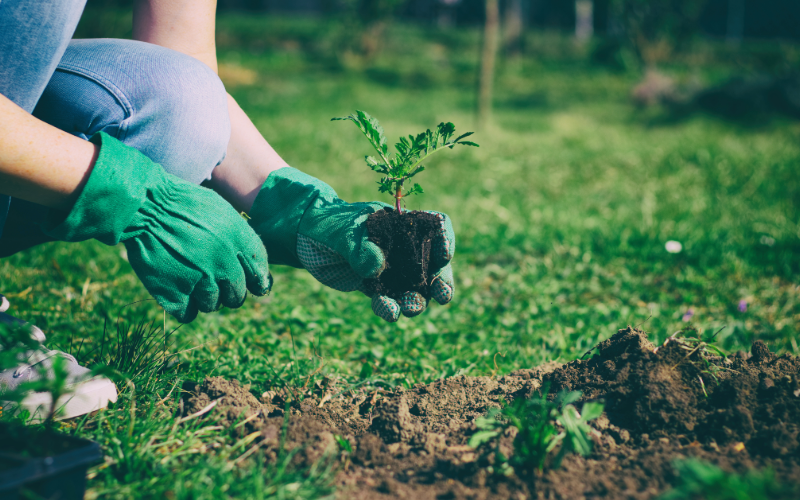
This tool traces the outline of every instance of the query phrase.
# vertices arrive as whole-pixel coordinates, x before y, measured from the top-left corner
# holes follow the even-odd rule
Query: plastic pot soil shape
[[[27,498],[67,500],[80,500],[84,498],[86,482],[86,473],[89,466],[103,457],[98,443],[49,431],[33,431],[21,426],[0,426],[0,497],[4,500],[14,500]]]
[[[385,295],[397,300],[407,291],[417,291],[427,300],[431,298],[430,277],[428,272],[432,242],[436,233],[441,227],[441,220],[439,216],[425,211],[406,211],[400,212],[387,208],[370,215],[366,222],[369,233],[369,239],[381,248],[386,259],[386,268],[378,278],[367,281],[368,291],[374,294]]]

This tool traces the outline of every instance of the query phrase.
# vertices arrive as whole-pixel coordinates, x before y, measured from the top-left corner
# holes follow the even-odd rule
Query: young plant
[[[721,332],[722,328],[708,338],[704,340],[693,326],[676,332],[665,340],[662,347],[671,342],[675,342],[687,353],[672,369],[677,369],[681,364],[686,363],[696,366],[702,374],[710,376],[714,381],[718,381],[717,374],[723,370],[735,371],[721,364],[720,360],[727,358],[724,352],[714,344],[717,335]],[[698,375],[700,386],[706,398],[709,398],[705,382],[702,375]]]
[[[762,500],[797,499],[800,491],[796,485],[784,484],[776,481],[774,472],[769,469],[761,470],[750,470],[742,475],[727,473],[715,465],[695,458],[684,459],[673,462],[673,466],[677,474],[677,480],[674,488],[661,495],[657,500],[676,500],[693,499],[716,500],[737,500],[741,499]]]
[[[463,140],[474,133],[470,131],[455,138],[455,127],[451,122],[440,123],[434,131],[428,130],[415,136],[401,137],[395,147],[396,151],[395,155],[389,154],[387,142],[383,128],[375,118],[362,111],[356,111],[356,113],[345,117],[332,118],[332,121],[341,120],[352,120],[369,141],[378,154],[378,158],[366,155],[365,160],[370,169],[384,175],[378,183],[380,193],[391,193],[395,200],[395,207],[398,214],[402,212],[400,203],[402,198],[414,194],[420,194],[424,192],[422,187],[417,183],[403,192],[404,182],[426,169],[422,164],[430,155],[446,148],[452,149],[456,145],[464,145],[478,147],[476,143]]]
[[[517,434],[514,440],[514,454],[507,462],[518,470],[531,471],[535,469],[543,470],[547,457],[558,447],[558,451],[552,463],[553,468],[558,468],[562,460],[568,453],[575,452],[585,456],[592,451],[592,441],[590,436],[594,431],[587,423],[600,416],[604,407],[603,403],[589,402],[584,404],[580,414],[573,404],[581,398],[580,391],[559,394],[554,401],[548,401],[543,394],[547,393],[546,387],[543,392],[527,400],[517,400],[498,409],[491,409],[487,416],[476,419],[476,426],[480,429],[470,438],[469,446],[478,448],[484,445],[498,442],[498,438],[506,429],[513,427],[517,429]],[[502,463],[507,460],[500,455],[498,448],[497,454]]]

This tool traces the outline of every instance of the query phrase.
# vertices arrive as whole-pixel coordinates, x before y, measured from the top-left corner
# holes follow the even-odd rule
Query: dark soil
[[[427,499],[499,499],[520,498],[563,499],[597,498],[652,499],[677,483],[673,461],[694,456],[735,474],[769,466],[782,483],[800,482],[800,359],[788,355],[776,356],[760,340],[753,344],[751,353],[738,353],[728,358],[710,356],[681,339],[672,339],[656,349],[643,332],[628,327],[597,346],[591,359],[516,371],[501,377],[456,377],[406,389],[352,392],[329,380],[305,394],[302,401],[289,390],[265,393],[259,400],[237,382],[214,377],[185,387],[184,414],[192,413],[220,400],[209,416],[230,424],[252,417],[238,432],[262,431],[261,443],[270,460],[277,457],[281,428],[289,417],[285,449],[299,449],[293,460],[306,466],[325,456],[334,456],[339,463],[335,480],[339,498],[370,499],[400,498]],[[607,412],[591,424],[599,431],[591,456],[568,455],[560,468],[531,476],[506,476],[490,472],[495,455],[466,446],[476,429],[474,420],[503,401],[529,397],[546,385],[552,395],[561,390],[582,390],[586,400],[604,399]],[[500,439],[500,452],[512,456],[514,433],[509,431]],[[351,453],[342,451],[335,436],[345,437],[353,448]]]
[[[387,208],[370,215],[366,222],[370,240],[382,249],[387,263],[386,268],[377,279],[366,280],[367,292],[371,295],[378,294],[397,299],[406,291],[416,291],[429,300],[431,296],[428,272],[432,241],[441,226],[441,220],[437,215],[423,211],[405,211],[399,214],[393,209]]]

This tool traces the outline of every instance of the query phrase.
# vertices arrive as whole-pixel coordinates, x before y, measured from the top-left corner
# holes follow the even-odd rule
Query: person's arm
[[[54,208],[69,209],[76,200],[88,178],[97,157],[99,149],[97,145],[66,133],[35,118],[0,93],[0,193]]]
[[[335,289],[344,291],[361,290],[372,297],[373,312],[387,321],[397,321],[401,313],[408,316],[420,314],[428,303],[418,292],[408,291],[399,303],[390,297],[367,293],[363,279],[376,277],[385,267],[383,253],[367,238],[364,220],[370,212],[382,208],[381,204],[349,204],[338,198],[331,187],[314,178],[292,168],[274,151],[233,98],[229,96],[231,135],[225,160],[214,169],[209,185],[237,209],[248,212],[250,225],[262,239],[272,262],[305,268],[321,282]],[[195,57],[217,71],[217,65],[214,47],[214,26],[215,0],[140,0],[134,15],[134,35],[136,39],[160,45]],[[434,264],[432,296],[441,304],[449,303],[453,294],[452,272],[449,262],[456,244],[447,216],[441,215],[442,229],[436,240],[442,251],[432,252],[442,257]],[[296,252],[302,239],[305,250],[301,256]]]
[[[189,55],[205,63],[216,72],[217,66],[215,43],[215,22],[216,0],[139,0],[134,7],[134,18],[133,33],[134,39],[159,45]],[[225,160],[214,169],[212,180],[207,183],[238,210],[249,212],[262,185],[272,171],[289,166],[271,147],[230,94],[228,100],[231,125],[231,136]]]
[[[215,24],[216,0],[139,0],[134,4],[133,15],[133,39],[159,45],[191,56],[203,62],[217,72],[217,65],[215,41]]]
[[[231,138],[224,161],[215,168],[208,185],[240,211],[250,212],[254,201],[260,189],[271,172],[289,166],[268,143],[245,113],[232,97],[228,94],[228,103],[231,125]]]

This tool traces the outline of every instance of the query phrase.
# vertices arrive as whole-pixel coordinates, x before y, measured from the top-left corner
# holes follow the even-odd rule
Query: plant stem
[[[401,181],[397,184],[396,191],[396,192],[394,196],[396,200],[395,205],[398,214],[402,214],[402,210],[400,204],[402,196],[402,181]]]

